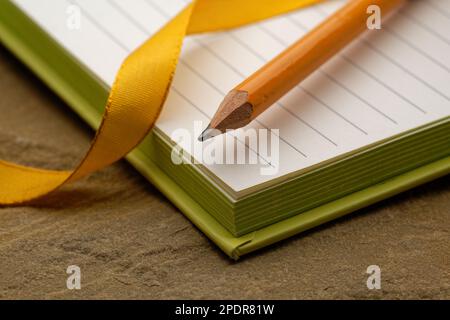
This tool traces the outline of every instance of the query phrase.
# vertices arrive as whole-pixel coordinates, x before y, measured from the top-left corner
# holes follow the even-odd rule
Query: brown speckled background
[[[399,299],[409,298],[450,299],[450,178],[446,177],[351,215],[248,256],[236,263],[230,260],[205,237],[169,202],[128,164],[123,161],[30,206],[0,209],[0,299],[29,298],[33,299],[104,298],[156,299],[199,298],[225,299],[376,298]],[[93,133],[77,116],[9,53],[0,46],[0,157],[26,164],[54,168],[70,168],[85,152]],[[382,268],[382,291],[369,291],[366,287],[366,267],[374,263]],[[83,288],[77,292],[66,289],[66,268],[73,264],[81,266]]]

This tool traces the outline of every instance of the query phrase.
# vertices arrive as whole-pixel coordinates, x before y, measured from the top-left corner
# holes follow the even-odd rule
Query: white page
[[[379,31],[368,32],[331,60],[247,127],[280,129],[280,157],[279,170],[276,175],[261,175],[259,165],[206,165],[209,175],[217,178],[234,191],[239,192],[297,171],[302,170],[450,115],[450,13],[450,0],[422,0],[411,2]],[[185,128],[193,134],[193,121],[208,123],[226,93],[341,6],[345,1],[333,0],[322,4],[228,32],[189,37],[185,40],[182,55],[170,93],[161,116],[156,127],[170,137],[174,130]],[[154,33],[167,21],[183,8],[187,1],[179,0],[14,0],[14,2],[75,57],[110,86],[123,59],[136,47]],[[67,8],[73,3],[81,9],[81,28],[73,31],[67,27]]]

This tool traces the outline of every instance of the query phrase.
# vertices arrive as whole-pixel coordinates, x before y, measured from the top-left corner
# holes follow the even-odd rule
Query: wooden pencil
[[[367,23],[369,16],[368,10],[369,6],[375,5],[380,8],[382,17],[384,17],[402,5],[407,0],[349,0],[347,4],[306,35],[229,92],[220,105],[209,125],[199,138],[201,142],[228,130],[244,127],[272,105],[295,86],[306,78],[368,28]]]

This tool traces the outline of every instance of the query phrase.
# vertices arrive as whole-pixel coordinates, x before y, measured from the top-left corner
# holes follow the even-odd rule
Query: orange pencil
[[[228,93],[207,128],[199,138],[201,142],[229,129],[241,128],[249,123],[317,69],[367,29],[367,21],[369,16],[367,10],[370,5],[377,5],[380,9],[383,17],[402,5],[406,0],[349,0],[347,4],[302,38],[256,72]]]

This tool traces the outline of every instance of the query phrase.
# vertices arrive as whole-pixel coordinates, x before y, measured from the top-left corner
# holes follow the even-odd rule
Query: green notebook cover
[[[427,164],[340,198],[239,237],[233,235],[161,169],[139,146],[127,156],[127,160],[137,169],[189,218],[194,224],[223,250],[226,254],[235,259],[243,255],[334,219],[444,175],[450,173],[450,156],[448,155],[439,160]],[[3,44],[13,52],[39,76],[42,80],[68,103],[82,118],[94,128],[98,126],[108,93],[108,89],[55,42],[32,21],[8,0],[1,0],[0,5],[0,38]],[[147,140],[151,141],[151,135]]]

